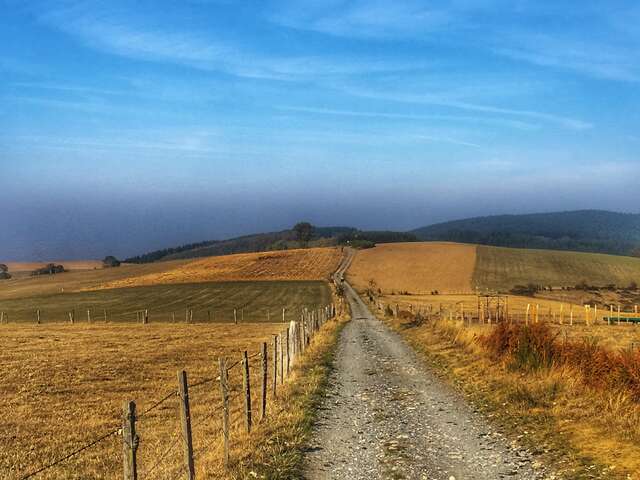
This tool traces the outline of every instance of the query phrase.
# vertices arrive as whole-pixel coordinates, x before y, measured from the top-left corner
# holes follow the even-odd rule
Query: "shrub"
[[[534,296],[537,292],[541,290],[541,287],[532,283],[527,284],[529,285],[515,285],[509,292],[515,295]]]
[[[108,256],[103,259],[102,263],[104,268],[110,268],[119,267],[121,263],[116,257],[112,256]]]
[[[47,275],[47,274],[51,275],[59,273],[62,273],[66,271],[63,265],[58,265],[51,263],[43,267],[35,270],[31,272],[31,276]]]
[[[584,339],[580,342],[561,342],[557,340],[558,334],[554,334],[551,328],[545,324],[534,324],[529,326],[500,324],[490,334],[479,337],[478,342],[495,358],[505,361],[510,368],[529,371],[555,366],[567,366],[579,373],[584,384],[599,390],[623,390],[629,392],[636,403],[640,401],[640,350],[632,349],[616,352],[603,348],[594,337]]]

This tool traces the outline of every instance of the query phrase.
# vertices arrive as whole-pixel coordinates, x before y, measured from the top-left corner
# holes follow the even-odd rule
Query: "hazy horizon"
[[[594,209],[628,212],[640,203],[638,148],[640,116],[640,6],[630,1],[573,1],[550,5],[532,1],[481,0],[419,1],[311,1],[271,0],[251,6],[220,0],[178,2],[67,0],[59,2],[0,0],[3,7],[0,34],[0,221],[0,261],[100,258],[108,254],[124,257],[179,244],[284,229],[303,219],[318,225],[343,225],[366,229],[407,230],[442,221],[484,215]]]

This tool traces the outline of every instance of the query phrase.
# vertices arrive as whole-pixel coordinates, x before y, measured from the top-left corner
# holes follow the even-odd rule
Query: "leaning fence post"
[[[124,403],[123,436],[123,452],[124,480],[137,480],[137,451],[139,440],[136,430],[136,404],[132,401]]]
[[[277,353],[278,349],[278,339],[277,335],[274,335],[273,344],[273,376],[272,381],[273,399],[277,398],[277,385],[278,363],[278,357]]]
[[[182,429],[182,433],[184,444],[184,458],[185,466],[187,469],[187,480],[195,480],[195,471],[193,453],[192,432],[190,410],[188,388],[187,375],[186,371],[178,371],[179,390],[181,417]]]
[[[267,397],[268,375],[268,359],[267,344],[265,341],[262,345],[261,362],[262,371],[261,382],[261,420],[265,419],[267,412]]]
[[[227,468],[229,463],[229,400],[227,382],[228,373],[226,367],[226,363],[225,359],[221,357],[219,360],[220,384],[220,389],[222,398],[223,418],[223,459],[224,467]]]
[[[242,364],[243,368],[243,385],[244,393],[245,415],[245,426],[248,433],[250,433],[252,425],[251,398],[250,382],[249,369],[249,363],[247,351],[244,351]]]

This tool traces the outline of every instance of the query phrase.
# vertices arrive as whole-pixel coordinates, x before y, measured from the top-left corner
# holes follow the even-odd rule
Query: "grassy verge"
[[[299,363],[295,367],[291,381],[280,390],[278,401],[269,405],[270,411],[274,413],[258,425],[257,429],[250,435],[238,436],[231,453],[231,465],[224,478],[234,479],[259,478],[274,480],[303,478],[304,448],[308,441],[315,418],[317,409],[325,391],[339,335],[343,327],[349,319],[349,314],[341,315],[336,321],[328,322],[316,335]],[[213,478],[220,478],[222,472],[206,472]]]
[[[557,473],[556,478],[568,480],[599,479],[640,479],[640,430],[640,409],[630,396],[621,391],[599,391],[586,386],[579,372],[567,367],[551,367],[528,371],[515,369],[509,363],[496,360],[479,343],[477,337],[457,322],[442,321],[420,325],[404,320],[385,318],[387,322],[396,330],[447,380],[462,392],[475,407],[486,415],[496,427],[510,438],[539,455],[541,461],[553,467]]]

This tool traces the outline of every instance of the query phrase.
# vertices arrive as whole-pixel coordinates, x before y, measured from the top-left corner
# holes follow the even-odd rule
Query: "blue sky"
[[[174,244],[283,228],[302,218],[321,224],[346,224],[364,228],[408,229],[439,221],[474,215],[593,208],[638,211],[640,169],[640,3],[629,1],[410,0],[233,2],[224,0],[140,1],[0,1],[0,216],[1,220],[0,257],[8,259],[94,257],[112,253],[127,255]]]

